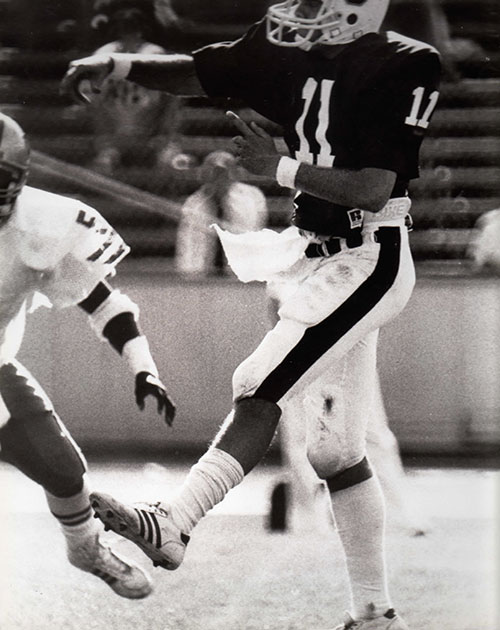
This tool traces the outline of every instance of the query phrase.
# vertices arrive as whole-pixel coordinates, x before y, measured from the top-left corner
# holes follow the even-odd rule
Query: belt
[[[339,252],[346,247],[350,249],[357,248],[363,244],[363,237],[360,231],[346,238],[332,237],[320,243],[312,243],[308,245],[305,251],[306,258],[323,257],[331,256]],[[376,239],[375,232],[373,237]]]
[[[352,249],[360,246],[366,241],[367,233],[364,237],[361,232],[358,232],[345,238],[337,237],[332,237],[320,243],[312,243],[308,245],[305,251],[306,258],[327,257],[337,254],[345,248]],[[379,226],[378,230],[368,233],[370,242],[379,242],[380,240],[378,235],[381,229],[386,229]],[[413,221],[411,215],[407,214],[404,218],[404,224],[409,233],[413,228]]]

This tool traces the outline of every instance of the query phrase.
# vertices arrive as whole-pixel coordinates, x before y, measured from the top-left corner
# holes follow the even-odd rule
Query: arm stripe
[[[108,298],[112,290],[110,286],[105,282],[100,281],[96,286],[90,294],[83,300],[78,304],[86,313],[91,314]]]
[[[120,355],[126,342],[141,335],[137,322],[135,320],[134,315],[130,312],[123,312],[110,319],[103,329],[103,336],[108,340],[110,344]]]

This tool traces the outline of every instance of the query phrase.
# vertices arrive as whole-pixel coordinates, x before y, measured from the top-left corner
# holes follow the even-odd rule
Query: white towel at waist
[[[270,277],[291,267],[303,254],[310,241],[301,235],[296,227],[292,226],[280,232],[269,229],[239,234],[234,234],[225,230],[214,224],[215,229],[218,235],[230,266],[239,279],[243,282],[258,281],[268,281]]]

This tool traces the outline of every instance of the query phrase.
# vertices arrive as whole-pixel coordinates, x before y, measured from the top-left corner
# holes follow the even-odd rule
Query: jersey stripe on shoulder
[[[396,52],[408,51],[410,53],[414,53],[427,50],[427,51],[435,54],[439,54],[438,50],[430,44],[414,39],[392,31],[388,31],[386,34],[388,42],[398,45],[397,46]]]

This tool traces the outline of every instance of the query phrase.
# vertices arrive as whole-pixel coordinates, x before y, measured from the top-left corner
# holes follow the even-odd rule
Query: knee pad
[[[330,476],[324,479],[331,494],[332,493],[352,487],[367,480],[373,476],[373,472],[369,463],[365,456],[360,462],[340,472]]]
[[[14,466],[24,474],[55,496],[71,496],[81,489],[86,468],[86,464],[82,454],[60,420],[47,403],[47,399],[35,381],[24,374],[13,364],[3,365],[0,371],[0,390],[4,403],[10,414],[10,419],[0,430],[0,458]]]

